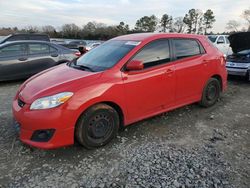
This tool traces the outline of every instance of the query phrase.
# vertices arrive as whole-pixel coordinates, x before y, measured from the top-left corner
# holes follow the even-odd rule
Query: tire
[[[210,78],[207,83],[204,89],[203,90],[202,97],[200,103],[201,106],[205,107],[209,107],[215,104],[218,100],[220,96],[221,92],[221,86],[219,80],[218,80],[215,78]]]
[[[104,104],[98,104],[91,107],[85,112],[81,115],[76,125],[75,134],[75,136],[78,142],[85,147],[89,149],[91,149],[103,146],[110,142],[116,135],[118,131],[119,127],[119,116],[116,110],[111,107],[111,106]]]

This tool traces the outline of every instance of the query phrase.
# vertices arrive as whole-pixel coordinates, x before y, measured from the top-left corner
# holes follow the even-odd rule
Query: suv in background
[[[36,34],[24,33],[22,34],[11,34],[7,36],[0,40],[0,44],[11,41],[27,40],[34,40],[45,41],[50,42],[50,39],[48,35],[44,34]]]
[[[72,61],[73,59],[77,57],[71,50],[62,46],[52,43],[43,41],[27,40],[22,41],[5,42],[4,44],[0,44],[0,81],[15,80],[20,79],[27,78],[39,72],[56,65]]]
[[[208,35],[208,38],[214,45],[215,46],[222,52],[224,52],[222,53],[226,55],[230,55],[232,54],[232,50],[230,46],[230,43],[228,39],[228,35]]]

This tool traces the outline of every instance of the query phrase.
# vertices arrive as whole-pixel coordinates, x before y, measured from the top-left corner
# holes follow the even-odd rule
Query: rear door
[[[57,49],[54,48],[47,44],[43,43],[29,43],[28,46],[28,62],[29,66],[30,74],[34,74],[51,67],[57,64],[58,60],[58,54]]]
[[[122,72],[122,76],[124,84],[127,108],[130,121],[138,120],[162,111],[166,108],[174,103],[174,88],[175,84],[174,71],[174,65],[169,61],[171,60],[170,51],[169,40],[166,39],[162,40],[162,39],[151,42],[140,50],[131,60],[138,60],[142,61],[144,65],[144,69],[139,71],[126,71]]]
[[[175,72],[176,76],[176,99],[177,105],[179,104],[189,103],[190,101],[197,100],[200,96],[202,92],[205,80],[206,80],[208,72],[206,69],[207,67],[207,63],[204,59],[205,55],[205,50],[197,40],[193,39],[172,39],[173,48],[175,55],[175,64],[176,68]]]
[[[27,63],[27,46],[24,42],[24,44],[19,43],[15,43],[2,47],[0,50],[0,80],[5,80],[23,78],[27,77],[29,74],[28,69],[29,71],[29,67]]]

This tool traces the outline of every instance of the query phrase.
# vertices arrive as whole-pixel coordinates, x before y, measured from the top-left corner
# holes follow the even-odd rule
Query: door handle
[[[20,61],[26,61],[28,59],[26,57],[22,57],[17,59]]]

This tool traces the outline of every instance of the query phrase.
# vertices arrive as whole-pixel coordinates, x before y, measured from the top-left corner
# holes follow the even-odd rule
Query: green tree
[[[117,25],[117,29],[118,33],[117,32],[118,35],[127,34],[129,31],[129,25],[124,23],[125,22],[120,22],[118,26]]]
[[[163,32],[166,32],[167,29],[171,30],[169,31],[171,32],[173,31],[172,26],[173,19],[172,16],[167,15],[169,14],[164,14],[161,19],[160,24],[161,27]]]
[[[135,31],[140,32],[153,32],[157,29],[156,28],[158,22],[157,19],[155,15],[150,15],[152,16],[145,16],[136,21],[135,27]]]
[[[211,9],[209,9],[204,13],[203,17],[203,21],[204,31],[206,35],[209,28],[210,29],[211,29],[213,25],[213,24],[216,20],[213,12]]]

